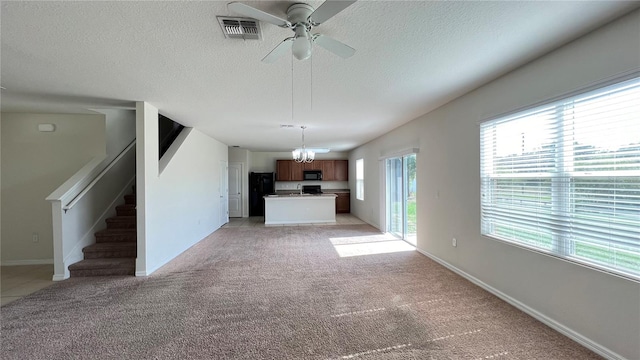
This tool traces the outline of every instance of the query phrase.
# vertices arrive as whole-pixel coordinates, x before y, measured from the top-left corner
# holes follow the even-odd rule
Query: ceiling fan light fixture
[[[296,32],[294,36],[286,38],[261,60],[266,63],[273,63],[286,52],[291,50],[294,57],[299,60],[305,60],[311,57],[313,47],[312,42],[316,43],[327,50],[343,58],[348,58],[354,54],[355,50],[347,45],[326,35],[316,34],[311,37],[310,33],[313,28],[327,21],[355,2],[357,0],[326,0],[316,9],[307,3],[293,3],[286,9],[287,20],[242,3],[235,1],[228,4],[229,10],[239,13],[247,17],[292,30]]]
[[[295,58],[299,60],[303,60],[308,59],[311,55],[311,39],[308,32],[304,26],[299,26],[296,30],[296,35],[292,47],[292,52]]]

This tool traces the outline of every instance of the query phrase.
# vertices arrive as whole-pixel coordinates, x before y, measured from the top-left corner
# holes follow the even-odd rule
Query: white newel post
[[[64,263],[63,238],[63,222],[64,212],[62,209],[63,205],[61,200],[50,200],[52,207],[53,239],[54,255],[54,274],[52,280],[57,281],[63,280],[68,278],[70,274]]]

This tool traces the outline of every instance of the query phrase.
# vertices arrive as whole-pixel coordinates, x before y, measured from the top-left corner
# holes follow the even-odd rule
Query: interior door
[[[229,217],[234,217],[234,218],[243,216],[242,197],[243,199],[242,172],[242,163],[229,163],[228,169],[229,206]]]
[[[229,220],[228,205],[229,207],[228,192],[228,167],[226,161],[220,161],[220,168],[219,189],[220,199],[219,197],[220,205],[220,226],[227,224]]]

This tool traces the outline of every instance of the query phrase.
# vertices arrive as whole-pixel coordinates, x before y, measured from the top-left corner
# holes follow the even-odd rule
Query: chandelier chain
[[[295,162],[300,163],[312,163],[315,157],[315,152],[311,150],[306,150],[305,140],[305,136],[304,131],[307,127],[303,125],[304,126],[300,126],[302,130],[302,147],[298,149],[292,151],[292,155]],[[292,54],[291,59],[291,122],[293,125],[294,121],[294,60]],[[313,67],[311,67],[311,108],[312,110],[312,96],[313,86],[312,82],[313,78]]]

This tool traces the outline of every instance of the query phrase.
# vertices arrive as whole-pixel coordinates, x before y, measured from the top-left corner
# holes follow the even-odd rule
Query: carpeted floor
[[[596,355],[420,254],[414,251],[344,257],[340,257],[334,246],[362,243],[365,248],[390,240],[368,225],[316,227],[222,228],[149,277],[77,278],[66,280],[2,307],[1,359],[600,359]]]

